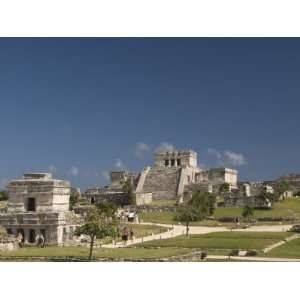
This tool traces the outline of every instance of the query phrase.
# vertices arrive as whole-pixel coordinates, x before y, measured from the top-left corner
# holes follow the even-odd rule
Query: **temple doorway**
[[[30,229],[29,234],[29,243],[35,243],[36,239],[36,234],[34,229]]]

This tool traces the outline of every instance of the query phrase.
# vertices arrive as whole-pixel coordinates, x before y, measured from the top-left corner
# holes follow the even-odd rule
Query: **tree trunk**
[[[95,235],[92,235],[91,238],[90,248],[89,257],[89,261],[93,260],[92,259],[92,256],[94,244]]]
[[[186,235],[188,238],[189,234],[189,222],[186,222]]]

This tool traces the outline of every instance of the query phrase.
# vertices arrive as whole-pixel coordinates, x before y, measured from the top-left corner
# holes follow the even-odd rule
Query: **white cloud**
[[[232,165],[237,166],[241,166],[246,164],[246,160],[243,154],[239,153],[237,153],[230,151],[226,150],[225,152],[224,150],[224,155],[226,158]]]
[[[53,165],[50,165],[48,168],[48,170],[52,173],[56,173],[57,172],[57,168]]]
[[[73,176],[77,176],[79,174],[79,170],[76,166],[72,166],[70,172],[71,175]]]
[[[4,178],[0,180],[0,187],[1,189],[6,188],[6,187],[9,182],[10,181],[6,178]]]
[[[115,167],[115,168],[119,169],[123,169],[124,167],[124,165],[122,161],[120,161],[122,160],[118,158],[117,160],[116,158]]]
[[[243,154],[239,153],[236,153],[232,151],[227,150],[223,152],[217,150],[212,148],[207,149],[208,153],[216,158],[218,165],[221,165],[226,166],[226,164],[234,166],[241,166],[246,164],[247,163],[245,158]]]
[[[163,142],[157,147],[156,152],[163,151],[174,151],[175,149],[175,148],[171,143],[167,142]]]
[[[207,150],[210,155],[214,156],[220,161],[222,158],[222,154],[217,150],[212,148],[208,148],[208,150]]]
[[[135,151],[135,155],[136,157],[141,159],[149,152],[151,148],[148,144],[141,142],[140,142],[136,144]]]
[[[111,180],[110,179],[110,173],[107,171],[102,171],[101,174],[103,178],[107,181]]]

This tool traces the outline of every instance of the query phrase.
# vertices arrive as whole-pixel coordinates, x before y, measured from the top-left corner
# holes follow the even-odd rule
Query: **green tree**
[[[72,210],[73,210],[74,206],[79,202],[79,198],[77,196],[73,195],[70,196],[69,205],[69,209]]]
[[[253,207],[249,205],[245,205],[242,212],[242,217],[248,220],[249,222],[250,220],[250,218],[253,217],[254,211]]]
[[[279,201],[281,196],[287,191],[290,189],[290,185],[287,181],[281,180],[283,181],[279,181],[274,187],[274,192],[276,200]]]
[[[122,189],[129,203],[129,204],[134,205],[135,205],[135,198],[134,189],[130,179],[127,179],[123,185],[123,187]]]
[[[8,192],[4,190],[2,191],[0,191],[0,201],[4,201],[8,200]]]
[[[189,227],[191,222],[196,221],[200,221],[204,219],[208,216],[213,214],[215,209],[216,197],[215,195],[208,193],[197,192],[192,196],[191,200],[188,201],[178,206],[177,211],[176,210],[175,220],[184,223],[186,227],[186,235],[189,236]]]
[[[194,193],[190,201],[192,205],[198,209],[202,216],[204,218],[213,214],[215,210],[216,204],[216,195],[211,193],[205,192],[197,192],[195,193]]]
[[[230,190],[230,185],[227,183],[223,183],[219,188],[219,192],[222,193],[228,193]]]
[[[87,234],[90,238],[90,249],[88,258],[91,262],[95,240],[96,238],[101,239],[109,236],[114,237],[116,236],[117,228],[117,221],[115,215],[116,211],[116,207],[112,204],[108,203],[100,204],[95,207],[91,208],[88,210],[84,219],[84,224],[76,229],[76,235]]]

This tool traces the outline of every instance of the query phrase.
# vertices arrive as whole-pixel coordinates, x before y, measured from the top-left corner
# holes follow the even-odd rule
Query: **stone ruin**
[[[0,214],[0,225],[6,229],[8,234],[16,236],[21,232],[24,244],[35,244],[37,235],[42,234],[45,240],[45,244],[52,245],[60,245],[65,243],[73,238],[74,232],[77,226],[75,215],[69,211],[69,202],[71,190],[71,186],[68,181],[53,179],[51,174],[47,173],[32,173],[28,174],[24,174],[23,179],[11,181],[7,187],[9,196],[7,212]]]
[[[139,173],[134,173],[126,171],[117,171],[111,172],[111,186],[88,189],[85,195],[90,203],[110,201],[119,204],[124,205],[128,204],[128,200],[122,189],[124,183],[129,179],[135,191],[137,205],[143,206],[149,204],[154,200],[175,200],[181,203],[191,198],[194,193],[199,191],[219,194],[221,185],[228,184],[229,192],[224,195],[224,203],[221,205],[230,206],[244,206],[247,204],[263,208],[271,206],[270,201],[266,200],[262,200],[260,196],[263,191],[270,193],[274,192],[273,188],[280,180],[285,180],[291,184],[292,190],[287,192],[284,196],[288,197],[298,192],[300,196],[300,175],[293,174],[280,178],[276,181],[256,182],[238,182],[238,171],[233,169],[223,167],[204,170],[198,166],[197,153],[191,150],[176,150],[172,151],[160,151],[155,154],[154,162],[153,166],[147,166]]]
[[[125,171],[111,172],[111,185],[103,188],[94,188],[88,189],[85,195],[88,199],[90,203],[105,201],[111,201],[120,204],[126,203],[122,188],[125,181],[130,180],[135,191],[137,205],[143,205],[151,203],[154,200],[175,200],[179,202],[183,202],[186,195],[195,190],[206,190],[210,192],[217,190],[223,183],[228,183],[231,190],[237,189],[237,181],[238,171],[226,168],[218,168],[207,170],[203,170],[198,166],[197,153],[191,150],[176,150],[172,151],[160,151],[155,154],[154,166],[149,166],[144,168],[141,173],[133,173]]]

